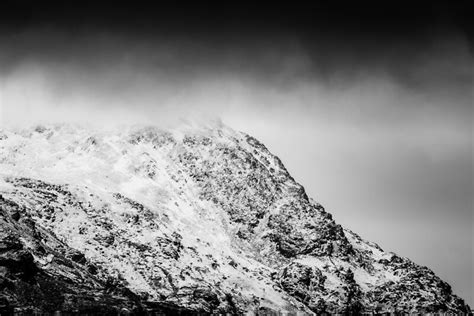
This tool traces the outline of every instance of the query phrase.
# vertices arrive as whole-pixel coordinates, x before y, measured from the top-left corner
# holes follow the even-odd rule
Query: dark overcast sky
[[[243,1],[228,2],[216,1],[203,1],[188,3],[181,1],[111,1],[61,1],[7,0],[2,2],[3,20],[16,26],[39,23],[53,23],[74,28],[78,26],[96,26],[138,28],[162,26],[189,31],[191,26],[202,30],[211,27],[211,32],[216,33],[215,26],[219,27],[219,31],[233,29],[239,31],[245,28],[251,29],[256,26],[273,29],[277,27],[309,30],[313,28],[323,27],[336,28],[347,30],[347,26],[351,26],[351,31],[374,31],[374,26],[378,32],[406,33],[412,31],[413,27],[428,27],[452,24],[468,28],[469,20],[468,1],[418,1],[414,3],[410,1],[355,1],[348,3],[341,1],[318,1],[305,3],[297,1],[278,2],[272,1],[247,2]]]
[[[441,41],[466,41],[471,54],[473,50],[472,24],[469,18],[468,2],[404,1],[353,1],[349,6],[341,1],[325,1],[308,4],[291,1],[282,4],[264,1],[257,4],[241,1],[231,3],[203,1],[190,4],[180,1],[160,1],[160,5],[152,1],[2,1],[0,5],[1,67],[13,67],[26,58],[40,58],[45,61],[74,63],[94,67],[99,63],[106,65],[127,57],[141,59],[143,67],[157,66],[176,76],[188,76],[198,72],[238,71],[269,81],[283,80],[285,84],[301,79],[307,80],[317,76],[320,81],[349,80],[368,69],[386,72],[401,83],[421,88],[427,84],[451,85],[466,84],[466,78],[455,69],[445,77],[430,73],[415,73],[420,62],[432,57],[436,45],[445,45],[440,49],[449,50],[450,44]],[[283,77],[279,59],[292,53],[295,44],[303,50],[309,62]],[[163,57],[163,52],[173,56]]]
[[[327,207],[338,222],[391,250],[429,267],[453,285],[454,290],[473,306],[473,174],[472,149],[473,45],[472,20],[467,1],[354,1],[349,6],[341,1],[322,2],[309,5],[289,0],[285,5],[262,1],[257,5],[239,1],[232,4],[207,1],[196,3],[128,1],[23,1],[0,1],[0,74],[1,82],[0,125],[21,124],[39,121],[89,121],[100,124],[112,124],[116,122],[171,124],[182,117],[219,117],[231,127],[253,134],[281,158],[295,178],[304,185],[310,195]]]

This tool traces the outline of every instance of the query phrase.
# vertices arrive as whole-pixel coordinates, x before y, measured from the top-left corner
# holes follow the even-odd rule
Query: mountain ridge
[[[392,312],[439,312],[470,313],[469,307],[451,291],[451,287],[430,270],[395,254],[383,251],[379,246],[338,225],[321,205],[308,197],[303,187],[292,178],[278,157],[271,154],[265,146],[252,136],[232,130],[221,123],[203,125],[188,124],[171,130],[139,126],[109,130],[84,128],[70,125],[52,125],[14,131],[0,130],[0,204],[4,221],[1,226],[3,242],[0,277],[5,285],[0,292],[0,303],[7,308],[36,308],[22,304],[20,287],[48,301],[47,295],[34,286],[52,283],[51,276],[60,276],[67,295],[38,310],[98,310],[109,307],[111,312],[123,309],[130,312],[233,313],[253,312],[259,314],[283,312],[321,313]],[[93,289],[102,299],[94,303],[83,291]],[[19,261],[27,270],[17,272],[10,263]]]

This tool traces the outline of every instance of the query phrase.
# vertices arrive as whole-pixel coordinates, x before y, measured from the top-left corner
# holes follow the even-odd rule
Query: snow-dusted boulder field
[[[0,130],[0,312],[77,312],[95,314],[139,313],[192,314],[262,314],[293,313],[300,314],[380,312],[427,313],[431,312],[468,313],[470,308],[451,291],[451,287],[430,270],[394,253],[387,252],[337,224],[322,206],[307,196],[303,187],[292,178],[280,160],[255,138],[221,125],[181,127],[173,130],[163,130],[153,127],[132,127],[103,130],[84,128],[72,125],[52,125],[20,130]]]

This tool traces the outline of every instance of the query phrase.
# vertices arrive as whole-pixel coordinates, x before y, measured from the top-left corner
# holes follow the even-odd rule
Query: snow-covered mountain
[[[70,125],[39,126],[29,129],[0,131],[0,311],[74,311],[94,313],[116,313],[120,311],[138,313],[252,313],[268,315],[277,312],[307,313],[384,312],[470,312],[469,307],[451,291],[451,287],[429,269],[381,248],[337,224],[322,206],[307,196],[303,187],[292,178],[279,159],[255,138],[216,123],[211,126],[183,126],[170,131],[148,126],[105,130],[91,129]]]

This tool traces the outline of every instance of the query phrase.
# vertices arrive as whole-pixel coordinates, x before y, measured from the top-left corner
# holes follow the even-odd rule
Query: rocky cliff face
[[[451,287],[428,269],[380,248],[337,224],[321,205],[308,198],[303,187],[291,177],[279,159],[254,138],[223,126],[201,127],[183,127],[169,132],[151,127],[140,127],[109,131],[90,130],[72,126],[39,127],[17,131],[0,130],[0,312],[49,312],[60,311],[105,314],[118,312],[191,314],[222,313],[241,314],[247,312],[266,315],[279,312],[323,313],[374,312],[434,312],[469,313],[469,307],[451,291]]]

